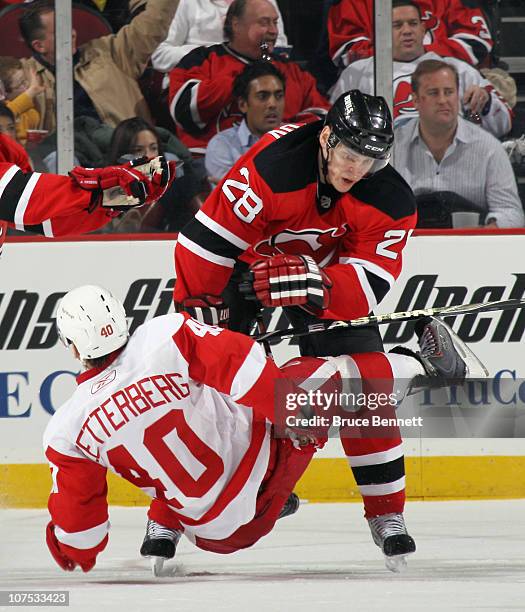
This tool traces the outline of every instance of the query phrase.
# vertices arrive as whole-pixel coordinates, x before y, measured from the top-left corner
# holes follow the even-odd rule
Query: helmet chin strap
[[[317,184],[317,188],[316,201],[319,214],[327,213],[343,194],[336,190],[329,181],[328,174],[328,165],[330,161],[330,152],[331,146],[327,144],[327,154],[325,158],[322,146],[320,146],[321,162],[321,174],[318,173]]]

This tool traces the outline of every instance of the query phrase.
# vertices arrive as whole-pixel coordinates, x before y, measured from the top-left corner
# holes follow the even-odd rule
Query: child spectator
[[[37,75],[35,70],[30,70],[29,79],[25,72],[21,61],[15,57],[4,56],[0,58],[0,78],[4,85],[5,91],[6,105],[13,114],[16,122],[16,139],[24,145],[27,140],[27,129],[37,129],[40,121],[40,114],[35,106],[35,97],[44,90]]]

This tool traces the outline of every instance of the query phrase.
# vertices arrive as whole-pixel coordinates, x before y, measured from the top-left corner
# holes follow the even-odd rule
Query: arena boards
[[[51,414],[67,398],[75,383],[76,363],[58,343],[51,320],[60,295],[75,286],[90,282],[105,285],[124,300],[133,328],[147,319],[170,310],[173,279],[173,238],[158,240],[152,236],[136,242],[123,235],[116,240],[103,236],[98,239],[58,242],[18,240],[7,243],[2,259],[2,285],[0,291],[0,507],[37,507],[45,505],[51,482],[41,447],[42,433]],[[525,263],[514,255],[525,250],[525,234],[514,232],[509,235],[424,235],[413,238],[406,249],[403,275],[377,311],[382,312],[503,299],[525,297]],[[413,438],[405,439],[408,498],[416,499],[525,497],[525,440],[521,438]],[[525,379],[523,340],[525,332],[525,312],[505,312],[458,318],[453,326],[486,364],[492,377]],[[360,498],[338,440],[331,440],[303,477],[298,490],[299,496],[312,501],[348,501]],[[111,504],[132,505],[148,503],[146,496],[123,480],[109,475],[109,498]],[[387,348],[397,344],[414,344],[412,332],[406,323],[395,323],[382,328]],[[282,361],[295,354],[293,347],[282,345],[276,351],[277,360]],[[279,325],[279,316],[273,316],[271,326]]]

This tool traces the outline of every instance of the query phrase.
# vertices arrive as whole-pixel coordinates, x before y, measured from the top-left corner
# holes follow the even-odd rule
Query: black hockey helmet
[[[390,153],[394,140],[392,118],[386,101],[383,97],[364,94],[360,90],[354,89],[344,93],[336,100],[326,116],[324,125],[331,127],[331,133],[327,141],[328,146],[333,148],[340,142],[362,155],[384,161],[376,165],[375,171],[387,164],[390,157]]]

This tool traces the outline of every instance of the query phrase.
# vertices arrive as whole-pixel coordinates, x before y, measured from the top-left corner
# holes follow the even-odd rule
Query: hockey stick
[[[256,341],[268,343],[273,340],[279,340],[311,334],[335,329],[356,328],[368,326],[385,324],[393,322],[412,321],[420,318],[438,315],[442,317],[503,310],[507,310],[525,307],[525,300],[517,299],[508,300],[440,307],[375,315],[360,318],[347,321],[335,321],[331,320],[321,321],[302,327],[297,327],[284,330],[278,330],[262,334],[256,337]]]
[[[263,337],[267,335],[266,328],[263,318],[263,313],[262,309],[258,309],[255,319],[255,321],[258,333],[257,339],[261,342],[265,350],[267,357],[271,357],[273,360],[273,356],[270,343]]]

